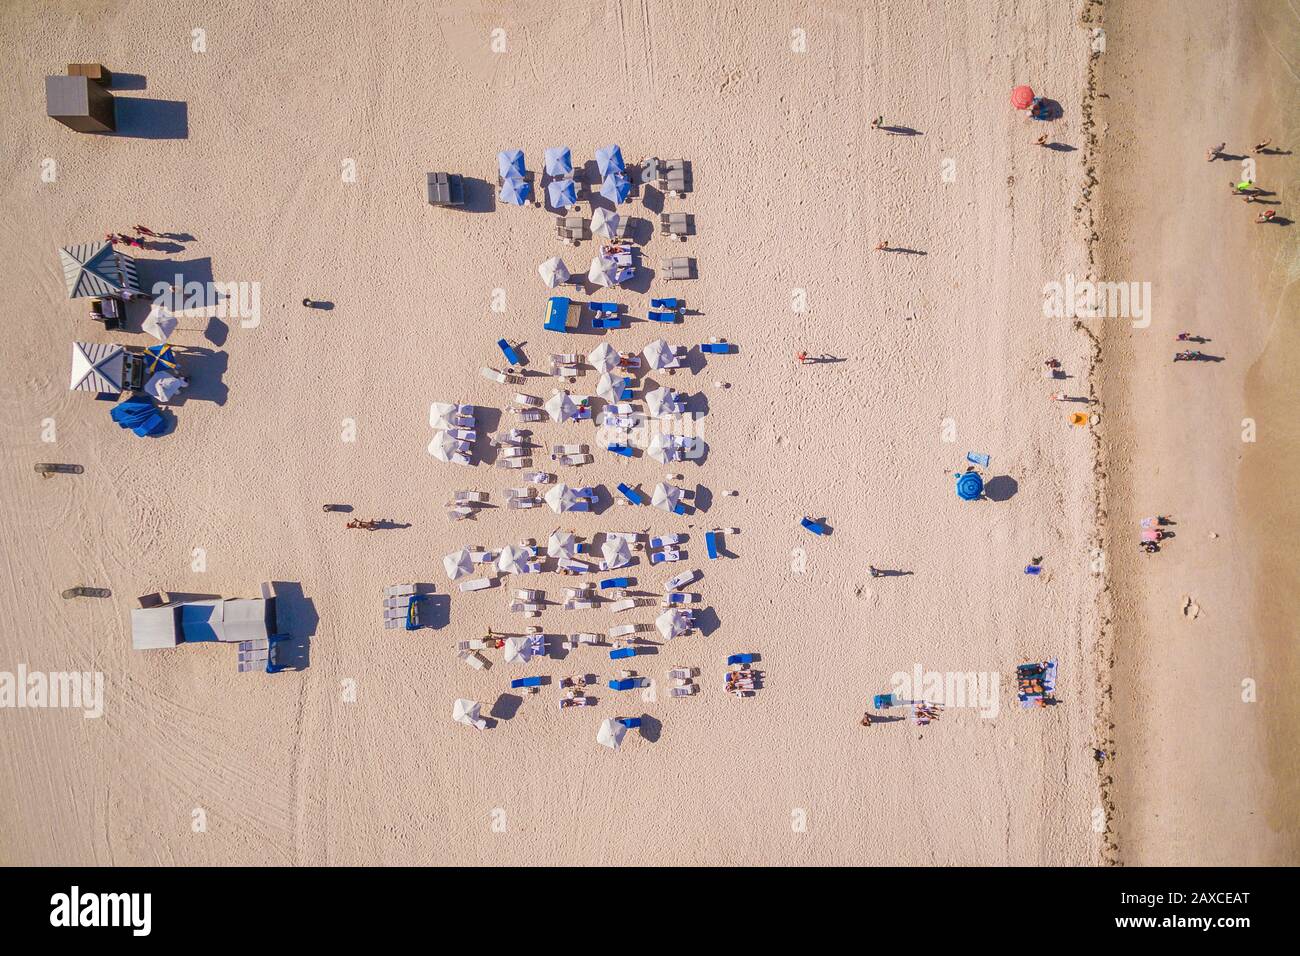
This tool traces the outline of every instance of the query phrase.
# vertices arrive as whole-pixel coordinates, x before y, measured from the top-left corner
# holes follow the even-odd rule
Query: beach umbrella
[[[1035,97],[1032,88],[1026,85],[1020,85],[1013,88],[1011,95],[1011,102],[1014,108],[1018,110],[1028,109]]]
[[[503,649],[503,660],[508,663],[517,660],[527,663],[533,655],[533,648],[529,636],[513,636],[505,639]]]
[[[544,496],[546,503],[557,513],[573,510],[582,500],[575,490],[564,483],[560,483],[548,489]]]
[[[547,175],[554,177],[567,177],[572,176],[574,170],[570,147],[564,146],[547,148],[544,153],[544,169]]]
[[[528,571],[527,564],[531,554],[523,548],[512,545],[506,545],[501,550],[497,563],[498,569],[504,573],[524,574]]]
[[[502,151],[497,154],[499,176],[503,179],[514,177],[522,179],[525,175],[525,163],[524,154],[521,149],[512,149]]]
[[[625,175],[619,173],[609,175],[604,177],[600,191],[600,195],[612,202],[619,203],[626,201],[631,191],[631,184]]]
[[[568,557],[575,557],[578,552],[578,542],[574,534],[570,532],[561,532],[557,530],[550,535],[547,547],[548,555],[555,558]]]
[[[554,288],[565,282],[570,278],[570,274],[565,264],[559,256],[553,256],[539,265],[538,270],[541,279],[548,288]]]
[[[615,264],[597,256],[592,261],[587,275],[590,282],[598,286],[609,287],[617,283],[617,273]]]
[[[462,548],[462,550],[445,555],[443,560],[444,568],[449,579],[454,581],[473,574],[475,567],[469,548]]]
[[[188,381],[165,371],[160,371],[153,374],[146,384],[145,391],[161,403],[167,403],[181,390],[187,386]]]
[[[428,447],[429,453],[439,461],[448,462],[454,462],[453,454],[464,456],[460,442],[452,437],[445,431],[437,431]]]
[[[146,347],[145,354],[146,373],[151,374],[163,368],[168,370],[175,374],[179,374],[179,365],[172,347],[166,343]]]
[[[502,182],[499,192],[499,199],[503,202],[520,206],[524,206],[531,191],[530,184],[520,176],[507,176]]]
[[[548,184],[547,191],[551,206],[557,209],[570,207],[577,204],[576,185],[572,179],[557,179]]]
[[[619,213],[601,207],[595,210],[592,215],[591,224],[592,233],[611,240],[615,238],[620,222],[621,217]]]
[[[619,365],[621,358],[619,352],[612,347],[608,342],[602,342],[587,355],[587,362],[594,368],[602,372],[609,372]]]
[[[615,376],[608,372],[604,372],[599,378],[596,389],[597,395],[609,402],[613,403],[621,400],[622,394],[627,384],[627,379],[623,376]]]
[[[674,351],[663,338],[652,341],[642,351],[650,368],[658,370],[666,368],[674,363],[676,356]]]
[[[600,175],[604,177],[612,172],[619,173],[624,172],[625,167],[620,147],[616,145],[610,145],[596,150],[595,157]]]
[[[620,535],[607,535],[602,545],[602,555],[607,570],[621,567],[631,562],[631,550],[627,539]]]
[[[657,432],[652,437],[647,447],[646,454],[660,463],[667,463],[678,459],[678,451],[679,447],[677,436],[667,433]]]
[[[459,406],[453,403],[439,402],[433,402],[430,406],[429,424],[431,428],[442,430],[460,426],[452,425],[452,418],[459,415],[472,414],[472,406]]]
[[[974,471],[970,471],[957,475],[956,490],[958,498],[967,501],[979,500],[983,491],[983,481],[980,475]]]
[[[691,629],[693,625],[690,612],[680,609],[670,609],[660,614],[656,621],[656,627],[666,640],[680,635]]]
[[[653,417],[667,417],[679,414],[677,410],[677,393],[666,386],[661,386],[646,393],[644,397],[649,414]]]
[[[619,747],[627,731],[626,726],[617,720],[607,717],[600,725],[596,738],[598,744],[614,749]]]
[[[142,330],[160,341],[166,341],[178,325],[178,318],[157,300],[152,305],[148,314],[142,324]]]
[[[545,404],[544,409],[553,421],[564,422],[577,419],[579,406],[569,394],[557,390]]]
[[[461,698],[453,701],[452,717],[454,721],[470,726],[478,726],[485,723],[480,715],[480,704],[475,701]]]
[[[655,486],[652,496],[652,504],[666,511],[673,512],[679,506],[681,497],[681,489],[674,485],[661,482]]]

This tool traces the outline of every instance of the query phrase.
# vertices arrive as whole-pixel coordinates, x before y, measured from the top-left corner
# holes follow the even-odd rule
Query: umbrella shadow
[[[652,744],[657,742],[662,738],[663,723],[656,718],[648,714],[643,714],[640,719],[641,723],[639,729],[640,735],[643,739]]]
[[[488,715],[492,718],[501,721],[508,721],[514,718],[523,702],[523,698],[516,694],[502,693],[494,703]]]
[[[990,500],[999,502],[1008,500],[1018,492],[1018,482],[1010,476],[1003,475],[990,478],[984,485],[984,494]]]

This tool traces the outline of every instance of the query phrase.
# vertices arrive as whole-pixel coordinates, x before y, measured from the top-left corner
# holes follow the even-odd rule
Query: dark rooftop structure
[[[56,76],[45,77],[47,114],[75,131],[91,133],[107,133],[116,131],[115,102],[111,93],[96,81],[86,76]]]
[[[461,176],[444,172],[429,172],[427,176],[427,192],[429,204],[437,206],[460,206],[464,204],[464,191],[463,180]]]

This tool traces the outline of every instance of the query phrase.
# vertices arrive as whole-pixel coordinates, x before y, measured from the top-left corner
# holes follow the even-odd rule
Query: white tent
[[[596,738],[598,744],[614,749],[619,747],[626,733],[626,727],[620,722],[611,718],[606,718],[600,725]]]
[[[625,376],[619,375],[613,375],[609,372],[603,372],[599,378],[596,390],[597,395],[611,403],[621,401],[623,390],[625,386]]]
[[[666,640],[681,635],[692,628],[692,618],[690,612],[682,609],[670,609],[660,614],[656,621],[656,627]]]
[[[78,390],[101,394],[119,394],[123,389],[126,353],[121,345],[72,342],[72,363],[70,390]]]
[[[476,701],[460,698],[453,701],[452,716],[453,720],[481,730],[486,727],[486,721],[480,715],[480,704]]]
[[[617,284],[617,266],[612,262],[599,257],[593,258],[587,275],[589,282],[602,287],[610,287]]]
[[[464,548],[459,551],[448,554],[443,559],[444,568],[449,579],[454,581],[473,574],[475,569],[473,560],[468,548]]]
[[[145,386],[145,391],[160,403],[167,403],[180,391],[188,385],[188,381],[165,370],[160,370],[152,375]]]
[[[660,338],[649,343],[643,350],[643,354],[650,368],[655,370],[667,368],[675,364],[675,352],[664,339]]]
[[[674,417],[681,414],[680,409],[681,405],[678,393],[666,386],[661,386],[648,392],[644,396],[648,411],[651,417],[659,418]]]
[[[620,222],[620,214],[603,208],[599,208],[594,211],[591,221],[591,229],[592,233],[611,240],[615,238]]]
[[[556,513],[571,511],[583,500],[574,489],[562,482],[545,491],[544,500]]]
[[[522,548],[511,545],[506,545],[501,550],[497,564],[498,569],[505,573],[513,573],[517,574],[528,573],[527,564],[530,558],[529,552]]]
[[[632,558],[630,546],[626,538],[621,535],[608,534],[602,545],[602,555],[606,569],[612,569],[624,566],[631,563]]]
[[[577,419],[579,406],[570,395],[562,391],[556,391],[545,404],[545,410],[552,420],[559,422],[565,422]]]
[[[567,532],[561,532],[557,530],[550,535],[547,547],[548,555],[555,558],[568,557],[574,557],[578,552],[578,542],[574,534]]]
[[[674,511],[680,503],[681,495],[681,489],[676,486],[661,482],[655,486],[652,495],[652,505],[670,512]]]
[[[539,264],[538,271],[544,284],[549,288],[555,288],[570,279],[570,273],[565,264],[559,256],[554,256]]]
[[[469,459],[461,449],[461,443],[444,431],[437,431],[428,447],[429,453],[439,461],[448,462],[453,462],[464,465],[469,464]]]
[[[517,660],[527,663],[533,655],[532,642],[530,636],[521,636],[506,637],[502,650],[503,654],[503,661],[509,663]]]
[[[590,365],[600,372],[609,372],[618,366],[621,359],[620,353],[607,342],[602,342],[588,354],[587,360]]]
[[[161,341],[166,341],[174,331],[178,324],[178,318],[163,305],[160,297],[152,305],[148,314],[142,324],[142,330]]]

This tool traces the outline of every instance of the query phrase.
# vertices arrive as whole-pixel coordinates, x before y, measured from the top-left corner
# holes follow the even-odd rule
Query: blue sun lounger
[[[612,679],[607,683],[610,689],[619,691],[635,689],[638,685],[638,680],[635,678],[627,678],[625,679]]]
[[[807,517],[803,517],[800,522],[801,526],[813,533],[819,535],[825,535],[829,533],[829,530],[824,523],[815,521]]]
[[[710,559],[718,559],[718,532],[710,531],[705,533],[705,539],[707,554]]]
[[[983,467],[988,467],[990,462],[990,455],[972,452],[968,452],[966,456],[966,460],[971,463]]]
[[[619,310],[618,303],[600,302],[592,301],[588,303],[588,308],[594,313],[604,315],[617,315]]]
[[[592,324],[593,329],[619,329],[622,327],[618,316],[612,317],[593,317]]]
[[[508,363],[513,366],[519,366],[524,364],[521,356],[517,350],[509,344],[505,338],[501,338],[497,343]]]
[[[660,309],[677,310],[681,308],[683,304],[683,300],[674,297],[672,298],[652,298],[651,303],[651,308]]]
[[[873,697],[872,706],[876,709],[887,709],[898,703],[892,694],[886,694],[876,695]]]
[[[722,342],[712,342],[710,343],[704,343],[699,346],[701,352],[708,354],[730,354],[732,347],[730,343]]]
[[[543,680],[543,676],[527,676],[529,677],[517,678],[511,681],[511,688],[516,689],[542,686]]]
[[[683,515],[687,514],[687,509],[685,505],[679,502],[673,509],[673,513],[679,515]]]
[[[670,604],[677,604],[690,603],[691,597],[689,594],[678,592],[673,592],[665,595],[665,600]]]
[[[727,665],[744,665],[753,663],[755,655],[751,653],[745,653],[743,654],[735,654],[727,657]]]
[[[609,589],[626,588],[632,586],[632,579],[629,577],[618,577],[603,580],[599,584],[599,589]]]
[[[616,454],[626,457],[633,457],[634,453],[634,449],[632,446],[620,444],[612,444],[607,446],[607,450]]]
[[[611,660],[635,657],[638,650],[634,647],[626,647],[612,650],[608,653]]]
[[[656,565],[668,560],[667,552],[653,552],[650,556],[650,561],[651,565]],[[681,551],[679,557],[673,560],[684,560],[687,556],[685,551]]]
[[[648,320],[663,323],[675,323],[679,314],[675,312],[667,312],[649,311],[647,315]]]
[[[619,492],[633,505],[643,505],[645,502],[644,496],[629,486],[625,483],[619,483],[616,487]]]
[[[618,722],[628,729],[634,729],[639,728],[642,724],[642,718],[618,718]]]

